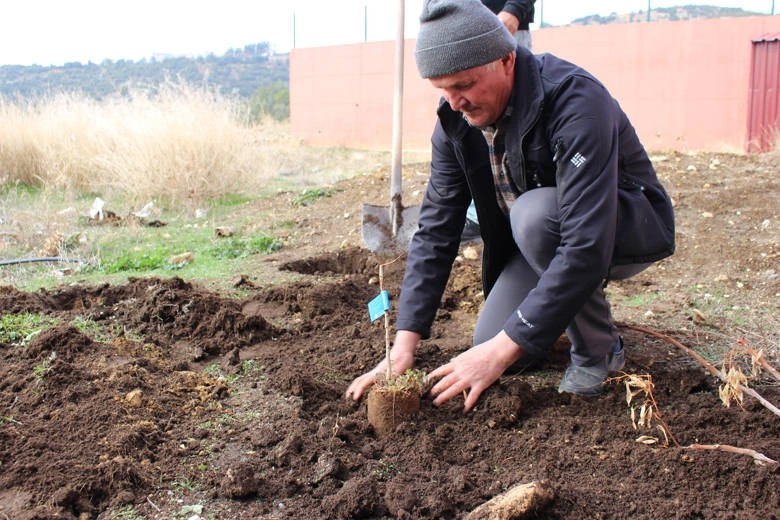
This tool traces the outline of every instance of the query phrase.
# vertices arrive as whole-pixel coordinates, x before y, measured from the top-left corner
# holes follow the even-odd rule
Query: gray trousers
[[[519,30],[514,34],[516,42],[529,50],[532,50],[532,39],[530,31],[524,30]]]
[[[513,205],[509,215],[514,239],[521,251],[505,267],[488,296],[478,318],[474,333],[474,345],[479,344],[493,337],[502,330],[507,319],[537,284],[541,275],[552,260],[560,241],[558,209],[555,188],[537,188],[524,193]],[[614,348],[618,340],[609,302],[606,298],[603,287],[599,285],[565,330],[571,342],[571,363],[577,366],[591,366],[601,362]],[[610,279],[626,279],[646,269],[650,264],[636,264],[613,267],[610,271]]]

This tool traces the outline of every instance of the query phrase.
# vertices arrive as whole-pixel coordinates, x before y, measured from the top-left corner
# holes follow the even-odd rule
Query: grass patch
[[[94,245],[91,255],[99,259],[96,263],[84,269],[83,274],[94,276],[119,274],[124,275],[173,275],[211,279],[222,277],[229,266],[224,261],[242,259],[256,255],[268,254],[281,248],[281,241],[265,232],[247,236],[216,237],[210,224],[195,225],[190,220],[170,221],[168,226],[151,231],[147,228],[129,229],[123,234],[110,234]]]
[[[252,201],[254,199],[246,194],[228,193],[219,196],[214,199],[212,203],[212,207],[217,207],[232,208]]]
[[[41,332],[57,323],[55,319],[35,313],[23,313],[21,314],[7,314],[0,317],[0,342],[8,343],[14,346],[22,346],[27,344],[37,335]]]
[[[133,505],[124,505],[117,509],[116,511],[108,512],[108,518],[111,520],[144,520],[145,517],[138,513],[135,509]]]
[[[621,303],[627,307],[647,307],[658,301],[660,299],[660,295],[655,292],[648,292],[644,293],[636,294],[624,299]]]
[[[199,426],[204,429],[214,431],[219,431],[224,429],[230,425],[236,423],[237,419],[233,416],[229,414],[222,414],[217,417],[203,422]]]
[[[691,290],[689,301],[691,309],[699,311],[706,319],[706,323],[715,323],[721,320],[725,320],[732,325],[739,325],[743,320],[742,313],[745,310],[733,300],[736,300],[728,293],[726,289],[718,287],[717,288],[698,286]]]
[[[33,185],[21,182],[7,182],[7,183],[0,185],[0,195],[9,197],[20,198],[32,198],[39,195],[41,191],[41,188]]]
[[[689,345],[692,350],[698,354],[708,362],[714,366],[718,367],[723,363],[724,355],[729,351],[730,347],[726,345],[720,345],[714,342],[710,342],[708,343],[700,343]]]
[[[387,481],[392,479],[392,478],[400,473],[399,469],[394,463],[386,461],[385,459],[380,459],[378,462],[378,466],[373,473],[377,480],[382,481]]]
[[[16,424],[21,425],[22,423],[14,418],[14,416],[10,415],[6,415],[8,416],[0,416],[0,427],[1,427],[7,424]]]
[[[258,254],[269,254],[281,248],[281,242],[272,236],[264,235],[252,237],[230,237],[220,241],[213,247],[205,252],[216,259],[236,259]]]
[[[84,334],[99,342],[107,343],[111,342],[114,338],[120,335],[120,331],[116,326],[112,329],[110,326],[106,326],[91,319],[78,316],[70,323],[77,329]]]
[[[335,190],[330,188],[306,188],[298,195],[292,199],[291,204],[296,207],[308,206],[318,199],[332,196]]]
[[[42,385],[46,376],[52,368],[52,363],[56,358],[56,353],[52,352],[49,356],[33,368],[33,373],[34,379],[38,385]]]
[[[244,360],[241,364],[238,372],[234,374],[228,374],[224,372],[219,364],[214,363],[207,366],[203,369],[204,373],[216,379],[224,381],[229,385],[233,385],[245,377],[252,377],[258,380],[262,375],[265,367],[259,364],[254,360]]]
[[[141,252],[135,255],[133,252],[124,253],[113,259],[103,262],[98,269],[103,272],[111,274],[130,271],[132,272],[151,271],[164,269],[173,270],[181,267],[169,262],[170,255],[170,251],[166,249],[157,249],[157,250]]]
[[[187,478],[176,480],[177,481],[172,482],[172,487],[176,490],[182,491],[195,492],[199,490],[202,484]]]

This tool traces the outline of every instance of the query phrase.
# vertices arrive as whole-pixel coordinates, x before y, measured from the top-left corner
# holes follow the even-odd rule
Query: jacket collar
[[[524,47],[518,46],[515,68],[515,86],[514,90],[513,123],[511,127],[522,135],[526,135],[537,121],[542,108],[544,97],[541,75],[543,59],[537,57]]]

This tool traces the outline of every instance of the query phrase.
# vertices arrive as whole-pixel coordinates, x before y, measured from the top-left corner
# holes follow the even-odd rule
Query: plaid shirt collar
[[[503,213],[508,216],[511,206],[521,193],[509,175],[505,157],[505,132],[512,115],[514,96],[513,95],[504,111],[495,124],[480,128],[487,143],[496,192],[497,202]]]

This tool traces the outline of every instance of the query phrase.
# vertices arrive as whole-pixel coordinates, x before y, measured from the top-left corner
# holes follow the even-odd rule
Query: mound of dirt
[[[776,518],[780,507],[780,466],[738,452],[690,448],[694,444],[734,445],[780,461],[780,418],[748,395],[741,405],[723,406],[718,399],[719,382],[691,357],[662,338],[638,331],[635,326],[651,328],[703,353],[727,350],[738,341],[764,349],[776,367],[778,336],[778,183],[772,158],[716,155],[671,155],[654,159],[677,204],[679,253],[632,280],[611,285],[610,293],[628,350],[626,373],[652,375],[655,408],[669,433],[633,424],[623,383],[615,382],[601,398],[582,399],[556,392],[568,356],[564,337],[537,371],[503,376],[467,415],[458,399],[437,408],[425,397],[419,414],[386,436],[378,437],[367,423],[365,404],[343,399],[349,381],[374,366],[384,353],[382,320],[370,323],[365,305],[378,291],[377,266],[386,260],[358,247],[359,209],[344,213],[358,202],[381,202],[388,175],[347,181],[332,195],[302,210],[278,205],[279,219],[305,211],[284,249],[267,259],[268,270],[245,273],[247,295],[239,300],[182,279],[137,278],[121,285],[71,286],[25,294],[9,286],[0,289],[0,313],[38,312],[48,315],[58,323],[28,341],[0,346],[0,519],[208,518],[221,519],[374,518],[423,519],[459,518],[516,484],[546,479],[556,494],[538,518]],[[479,261],[466,254],[457,261],[431,336],[419,349],[418,368],[430,371],[467,348],[480,303]],[[780,384],[763,374],[749,384],[770,403],[780,403]],[[404,269],[402,260],[385,268],[384,285],[395,299]],[[281,281],[285,272],[299,275],[295,281]]]

